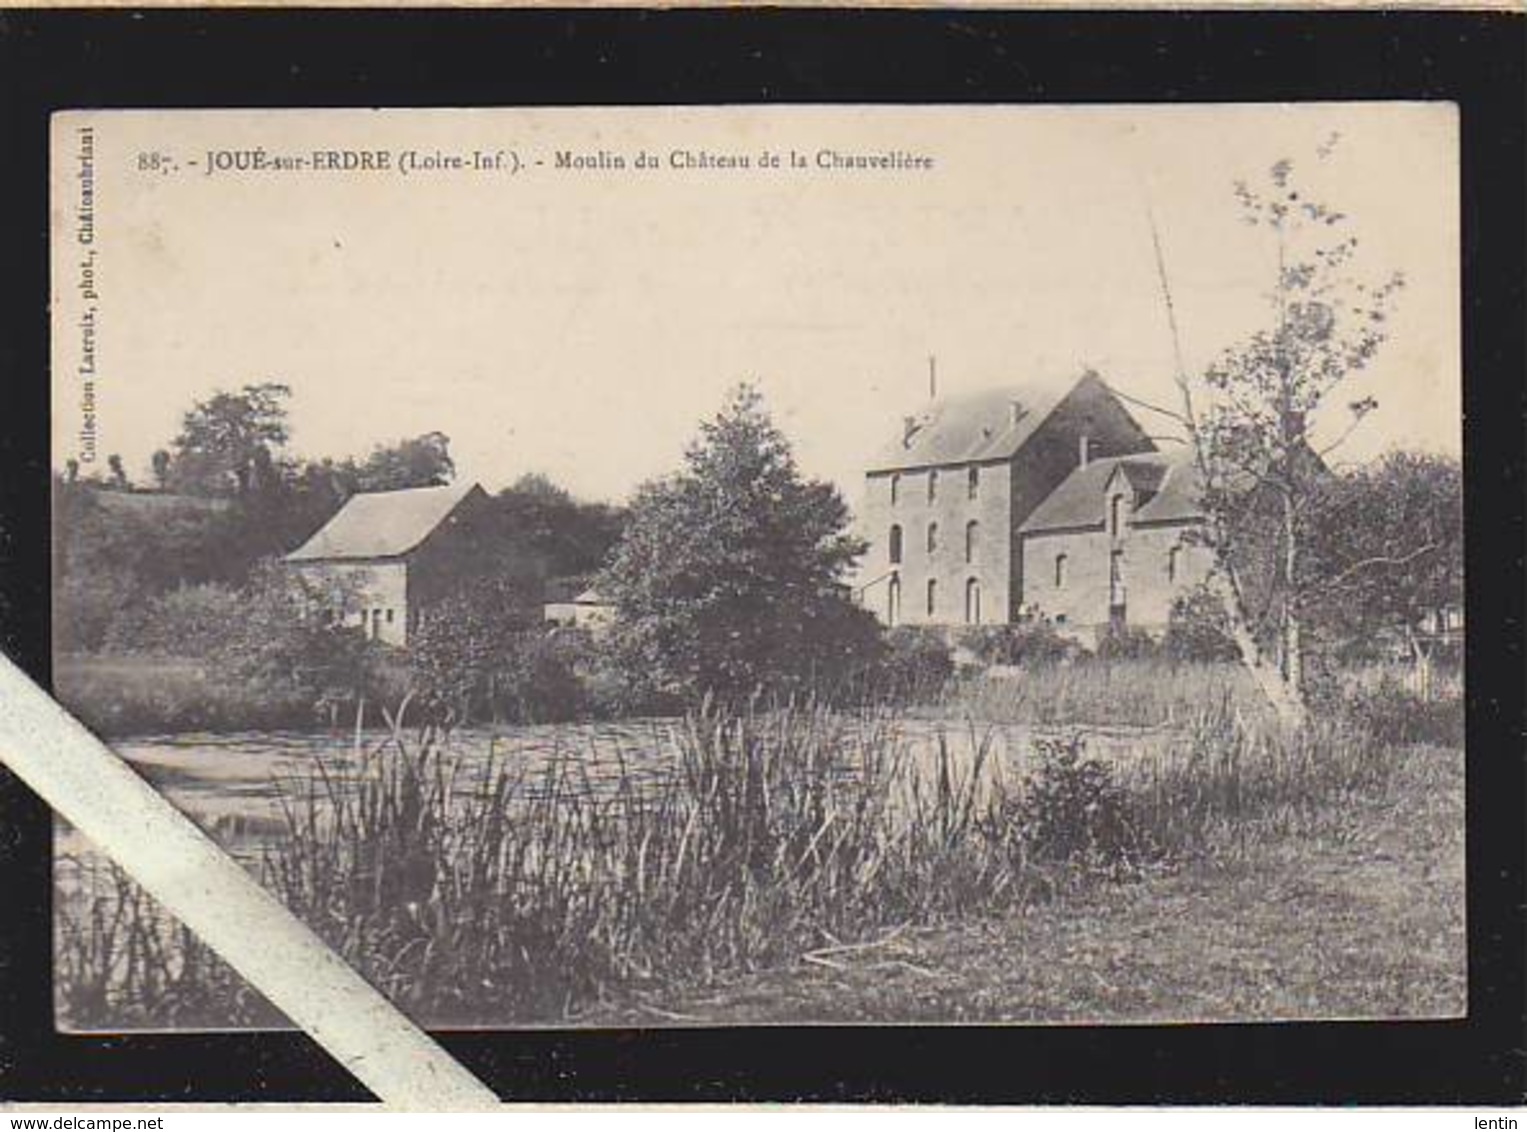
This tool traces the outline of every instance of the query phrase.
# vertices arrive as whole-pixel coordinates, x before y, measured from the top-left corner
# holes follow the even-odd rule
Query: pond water
[[[390,744],[386,732],[365,732],[358,747],[354,734],[295,732],[224,733],[137,737],[114,742],[111,746],[166,797],[236,855],[249,860],[284,827],[281,797],[299,797],[322,776],[343,788],[375,765],[375,751]],[[448,743],[458,790],[472,790],[482,771],[494,764],[522,771],[532,789],[553,762],[575,767],[578,785],[595,792],[612,789],[622,778],[637,785],[659,781],[675,767],[680,720],[644,719],[635,721],[467,728],[453,732]],[[956,765],[969,765],[980,746],[988,748],[987,770],[1016,783],[1034,764],[1036,731],[1029,726],[901,716],[879,725],[878,740],[902,745],[910,757],[933,764],[942,743]],[[1088,751],[1116,762],[1129,761],[1160,744],[1138,732],[1094,731],[1087,733]],[[95,855],[88,842],[60,822],[56,842],[57,855],[83,861]]]

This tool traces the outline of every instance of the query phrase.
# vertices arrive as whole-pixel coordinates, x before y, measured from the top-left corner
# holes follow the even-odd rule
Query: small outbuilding
[[[404,648],[433,603],[457,588],[463,581],[492,569],[501,550],[493,530],[491,500],[478,484],[467,484],[357,494],[348,499],[326,524],[284,559],[287,568],[325,587],[337,582],[354,595],[353,608],[328,612],[362,628],[370,638]]]

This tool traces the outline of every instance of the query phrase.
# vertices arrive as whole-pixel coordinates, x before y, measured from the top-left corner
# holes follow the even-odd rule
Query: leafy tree
[[[593,573],[602,567],[620,538],[625,516],[620,509],[601,503],[583,503],[543,475],[535,473],[525,475],[494,497],[501,528],[512,533],[516,547],[543,562],[549,575],[563,578]]]
[[[424,709],[438,719],[452,723],[490,716],[497,720],[508,714],[519,720],[535,720],[543,715],[536,686],[540,663],[546,659],[539,640],[545,635],[540,604],[531,587],[514,578],[480,578],[433,604],[410,639],[409,666]]]
[[[1372,466],[1354,470],[1333,480],[1312,520],[1311,569],[1318,581],[1312,606],[1333,629],[1351,639],[1372,639],[1377,633],[1392,633],[1404,641],[1425,689],[1433,652],[1420,627],[1439,611],[1463,605],[1462,469],[1457,460],[1423,453],[1393,452]]]
[[[164,490],[169,486],[171,469],[171,456],[167,449],[157,449],[152,456],[152,469],[155,482],[160,490]]]
[[[121,456],[117,454],[111,454],[108,458],[108,464],[110,475],[110,483],[113,488],[119,490],[129,490],[130,485]]]
[[[247,385],[235,393],[219,391],[206,401],[198,402],[183,418],[181,431],[172,444],[171,486],[190,494],[245,496],[258,489],[271,487],[277,479],[275,457],[289,438],[286,404],[291,392],[287,385],[271,382]]]
[[[298,690],[307,694],[315,705],[361,699],[373,694],[379,682],[379,663],[385,647],[369,640],[362,629],[347,619],[360,610],[364,579],[355,576],[296,574],[269,560],[255,569],[245,590],[242,614],[230,624],[214,657],[224,671],[271,695]]]
[[[617,611],[608,639],[625,673],[659,691],[690,698],[709,693],[732,700],[761,690],[784,692],[827,687],[853,670],[879,641],[873,618],[850,601],[842,576],[864,549],[862,541],[845,532],[849,512],[834,487],[801,477],[785,438],[769,419],[757,390],[743,384],[687,451],[682,471],[639,488],[624,535],[598,585]]]
[[[1224,352],[1196,384],[1179,368],[1180,409],[1169,412],[1185,430],[1192,449],[1206,520],[1197,537],[1215,553],[1210,585],[1225,606],[1227,630],[1254,679],[1281,716],[1296,723],[1305,717],[1305,626],[1320,580],[1309,559],[1312,516],[1324,493],[1325,459],[1378,404],[1371,396],[1342,402],[1342,390],[1376,355],[1385,340],[1391,308],[1404,280],[1396,274],[1375,282],[1356,273],[1358,238],[1349,234],[1346,215],[1306,197],[1294,179],[1292,162],[1281,159],[1270,168],[1266,184],[1255,189],[1241,183],[1236,190],[1245,222],[1266,231],[1275,249],[1277,270],[1268,300],[1270,324]],[[1319,416],[1344,408],[1349,418],[1336,441],[1319,451],[1310,433]],[[1161,283],[1175,334],[1175,317],[1164,268]],[[1323,160],[1331,152],[1330,143],[1319,151]]]
[[[378,446],[355,471],[355,481],[359,490],[371,492],[446,485],[455,477],[455,467],[449,452],[449,439],[443,432],[433,431],[416,437],[402,439],[390,444]]]

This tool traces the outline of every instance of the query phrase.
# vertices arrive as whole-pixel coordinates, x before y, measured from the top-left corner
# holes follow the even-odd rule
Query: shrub
[[[147,599],[124,610],[113,620],[105,635],[104,645],[108,651],[120,653],[142,653],[161,656],[207,657],[217,652],[226,643],[230,630],[243,614],[245,599],[229,586],[213,583],[181,587]]]
[[[920,700],[936,696],[953,676],[955,667],[952,650],[946,636],[938,630],[915,626],[899,626],[884,633],[885,653],[878,669],[876,682],[883,691],[894,698]]]
[[[411,641],[408,661],[423,709],[437,721],[454,722],[522,715],[515,704],[524,685],[533,682],[534,661],[525,655],[545,629],[533,593],[517,579],[478,579],[433,604]]]
[[[92,652],[100,649],[115,619],[141,597],[142,586],[136,578],[123,570],[105,569],[96,573],[63,573],[55,582],[53,593],[53,628],[55,645],[62,652]]]
[[[1164,651],[1175,660],[1195,662],[1231,662],[1240,660],[1239,650],[1228,632],[1228,617],[1222,601],[1204,587],[1198,587],[1174,600],[1170,611],[1167,631],[1162,644]]]
[[[1011,665],[1052,663],[1069,658],[1077,652],[1077,646],[1059,634],[1051,623],[1044,621],[1030,621],[1011,624],[983,627],[966,631],[961,641],[982,663],[990,665]]]
[[[1099,637],[1094,653],[1098,660],[1112,661],[1119,660],[1147,660],[1158,656],[1162,647],[1147,631],[1135,626],[1111,624]]]
[[[1465,740],[1465,702],[1461,696],[1423,698],[1397,681],[1388,678],[1372,688],[1363,688],[1347,694],[1343,705],[1347,714],[1379,742],[1398,745],[1427,744],[1462,748]]]
[[[1040,761],[1037,769],[1026,777],[1017,815],[1018,831],[1029,854],[1041,860],[1077,865],[1087,871],[1114,873],[1132,870],[1142,857],[1143,841],[1131,819],[1129,801],[1107,762],[1085,756],[1085,745],[1078,736],[1065,739],[1036,739],[1035,745]]]

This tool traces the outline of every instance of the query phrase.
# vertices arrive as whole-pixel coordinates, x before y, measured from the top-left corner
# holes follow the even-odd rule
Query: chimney
[[[904,427],[903,442],[904,447],[909,447],[912,438],[918,429],[918,422],[916,417],[910,415],[903,418]]]
[[[1016,426],[1025,415],[1025,411],[1021,402],[1013,398],[1009,403],[1009,408],[1010,426]]]
[[[1090,436],[1084,432],[1079,437],[1078,447],[1079,467],[1085,467],[1089,464],[1090,456]]]

